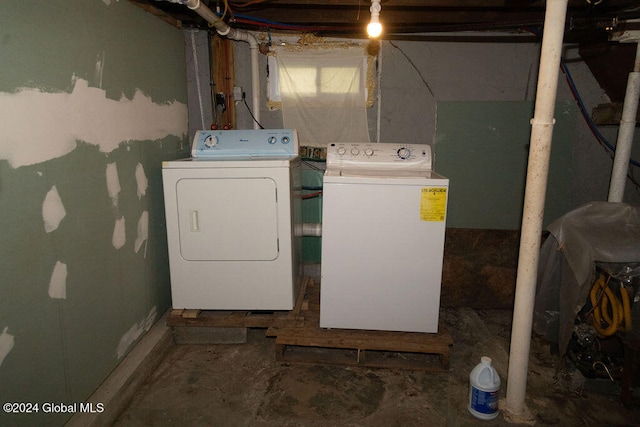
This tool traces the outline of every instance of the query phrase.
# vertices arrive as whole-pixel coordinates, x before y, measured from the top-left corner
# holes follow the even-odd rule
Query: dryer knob
[[[217,136],[213,135],[210,135],[206,137],[204,141],[204,144],[206,148],[212,148],[217,145],[218,141],[218,140]]]

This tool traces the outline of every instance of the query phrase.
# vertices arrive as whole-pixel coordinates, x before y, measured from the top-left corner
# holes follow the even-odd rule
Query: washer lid
[[[433,173],[429,170],[425,170],[403,169],[399,168],[395,169],[383,169],[347,168],[334,168],[330,169],[328,168],[325,173],[326,176],[356,177],[371,178],[430,178]]]

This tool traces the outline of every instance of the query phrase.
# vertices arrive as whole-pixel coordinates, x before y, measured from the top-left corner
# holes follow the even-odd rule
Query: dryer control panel
[[[422,144],[382,143],[330,143],[327,148],[327,169],[337,168],[342,169],[397,170],[432,171],[431,146]]]
[[[196,132],[192,146],[192,158],[196,160],[255,159],[280,158],[289,158],[298,156],[299,145],[297,131],[293,129],[261,129],[259,130],[202,130]]]

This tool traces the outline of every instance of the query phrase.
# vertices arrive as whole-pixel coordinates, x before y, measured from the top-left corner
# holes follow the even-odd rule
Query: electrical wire
[[[228,0],[223,0],[224,5],[224,9],[223,13],[216,13],[220,20],[223,20],[226,16],[228,12],[229,16],[229,21],[255,25],[264,27],[266,25],[269,27],[283,29],[294,29],[302,31],[311,31],[325,29],[325,27],[309,27],[287,24],[280,23],[244,15],[236,15],[230,7]],[[267,0],[255,0],[235,6],[244,7],[263,2]]]
[[[600,145],[603,146],[613,160],[613,155],[616,151],[614,146],[608,142],[606,138],[601,133],[589,114],[571,74],[564,60],[561,57],[560,66],[574,98],[578,104],[578,106],[582,116],[590,130]],[[633,183],[636,188],[640,188],[640,183],[633,177],[633,170],[630,169],[627,175],[628,179]],[[528,31],[537,36],[541,36],[541,30],[536,28],[528,28]],[[629,164],[640,168],[640,163],[634,159],[630,159]]]
[[[302,196],[303,199],[311,199],[323,196],[323,185],[317,186],[307,186],[303,185],[301,190],[309,191],[313,191],[314,193],[307,194]],[[304,160],[303,158],[302,162],[305,166],[316,172],[324,173],[325,170],[315,165],[314,162],[326,162],[326,160],[315,160],[317,159],[309,160]]]
[[[578,104],[580,112],[592,133],[598,142],[607,152],[612,160],[613,160],[615,152],[615,147],[612,146],[600,132],[588,113],[584,104],[569,70],[565,62],[561,60],[560,64],[570,89],[574,97]],[[635,178],[633,169],[629,167],[626,177],[635,187],[636,191],[640,191],[640,183]],[[640,162],[630,158],[629,165],[637,167],[640,167]]]
[[[256,18],[244,18],[240,15],[236,15],[235,21],[239,23],[247,24],[256,26],[260,28],[266,28],[288,30],[292,30],[304,32],[309,32],[313,31],[326,30],[330,28],[326,27],[317,27],[301,26],[293,24],[284,24],[271,21],[268,21]]]
[[[292,24],[287,24],[250,16],[241,14],[233,14],[233,21],[246,24],[253,25],[263,28],[269,28],[290,30],[303,31],[318,31],[335,29],[334,27],[324,26],[307,26]],[[221,16],[220,12],[215,15]]]
[[[427,81],[411,58],[399,47],[394,43],[390,41],[389,44],[400,52],[414,69],[417,73],[420,78],[433,98],[435,98],[434,92],[433,91]]]
[[[571,74],[564,60],[560,57],[560,66],[574,98],[577,103],[582,116],[590,130],[598,142],[610,156],[613,161],[615,151],[615,147],[612,146],[600,132],[596,125],[591,118],[586,108]],[[627,175],[627,177],[635,187],[637,191],[640,191],[640,183],[635,179],[633,169],[629,168]],[[536,36],[540,37],[542,33],[540,29],[530,27],[526,29],[528,31]],[[640,163],[634,159],[630,159],[629,164],[633,166],[640,167]]]
[[[213,61],[209,60],[208,63],[209,67],[210,83],[210,94],[211,100],[212,118],[213,122],[212,123],[212,127],[217,124],[217,109],[215,101],[215,87],[214,76]],[[212,47],[213,49],[212,40],[212,32],[209,30],[207,34],[208,49],[209,55],[212,55]]]
[[[232,11],[231,11],[227,0],[223,0],[224,8],[224,10],[220,17],[220,20],[223,20],[228,12],[229,12],[232,17]]]
[[[318,192],[302,195],[301,197],[303,200],[315,198],[322,196],[323,191],[318,191]]]
[[[305,159],[303,160],[303,164],[311,169],[324,173],[325,170],[313,164],[315,162],[326,163],[326,159],[322,159],[308,158],[310,159]]]
[[[591,131],[596,138],[598,142],[611,152],[615,154],[615,147],[610,144],[600,132],[588,113],[570,72],[565,62],[561,59],[561,67],[574,98],[577,102],[582,115]],[[640,163],[634,159],[630,159],[629,163],[636,167],[640,167]]]
[[[238,22],[267,28],[286,29],[302,31],[314,31],[331,29],[331,27],[313,27],[290,24],[285,24],[269,20],[238,14],[233,14],[227,0],[224,0],[225,9],[223,14],[217,13],[223,19],[228,11],[233,20]],[[615,147],[609,143],[606,139],[600,132],[588,113],[570,72],[565,62],[561,59],[560,65],[570,89],[589,128],[595,137],[599,144],[612,153],[615,153]],[[409,62],[418,72],[429,92],[434,96],[433,91],[410,58],[394,43],[389,43],[403,54]],[[255,118],[245,99],[243,93],[243,100],[253,120],[263,129],[263,127]],[[637,188],[640,184],[634,178],[632,172],[627,175]],[[640,168],[640,162],[630,158],[629,164]],[[262,2],[258,0],[239,5],[240,7]],[[539,36],[540,30],[529,30]]]
[[[251,109],[247,103],[245,95],[245,94],[243,91],[242,98],[243,102],[247,109],[250,115],[254,122],[258,125],[260,129],[264,129],[264,127],[258,121],[255,117]]]
[[[267,0],[255,0],[251,1],[248,1],[243,3],[233,2],[232,1],[233,6],[238,8],[242,8],[258,4],[261,4],[267,2]]]
[[[230,71],[232,70],[230,68],[232,63],[230,59],[230,55],[231,43],[225,38],[224,49],[225,78],[225,88],[226,92],[225,99],[225,108],[227,112],[227,125],[231,126],[232,116],[233,118],[235,114],[231,111],[231,105],[230,94],[232,93],[231,80],[235,73]],[[226,0],[225,3],[226,6]]]

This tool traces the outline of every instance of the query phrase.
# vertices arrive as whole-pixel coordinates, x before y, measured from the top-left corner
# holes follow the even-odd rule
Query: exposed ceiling
[[[452,41],[483,41],[524,42],[539,41],[544,20],[546,0],[381,0],[382,10],[379,18],[385,28],[382,40],[426,40],[447,38]],[[610,42],[611,36],[630,31],[636,38],[640,31],[640,0],[568,0],[564,42],[579,45],[581,55],[602,87],[615,105],[615,114],[619,116],[626,85],[627,75],[633,68],[636,48],[634,43]],[[366,26],[370,19],[370,0],[225,0],[200,0],[213,11],[218,12],[233,28],[277,32],[312,33],[318,36],[366,38]],[[178,28],[207,28],[208,24],[196,13],[176,0],[128,0]],[[512,35],[495,37],[495,32],[506,32]]]
[[[385,38],[405,37],[409,34],[422,33],[447,33],[473,30],[482,31],[506,30],[517,32],[527,32],[540,27],[544,23],[545,0],[382,0],[381,21],[385,27]],[[345,36],[357,38],[366,37],[365,29],[370,17],[369,8],[371,0],[228,0],[225,18],[232,27],[256,30],[311,32],[321,36]],[[606,40],[611,31],[623,29],[629,19],[640,19],[640,2],[636,0],[568,0],[566,41],[573,42]],[[178,27],[207,26],[203,19],[184,5],[162,0],[129,0]],[[213,11],[225,12],[224,1],[200,0]]]

